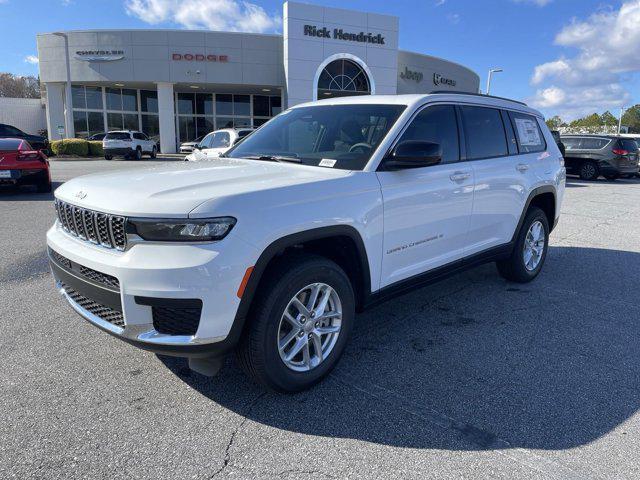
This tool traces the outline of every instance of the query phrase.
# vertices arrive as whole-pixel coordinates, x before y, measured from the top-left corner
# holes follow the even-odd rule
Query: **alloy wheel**
[[[543,224],[538,219],[532,223],[524,239],[523,257],[525,268],[529,271],[534,271],[540,263],[545,249],[545,232]]]
[[[334,348],[340,333],[342,318],[342,304],[336,291],[329,285],[322,283],[314,283],[303,288],[290,300],[281,318],[278,328],[277,345],[280,357],[284,363],[289,369],[299,372],[304,372],[314,369],[324,361]]]

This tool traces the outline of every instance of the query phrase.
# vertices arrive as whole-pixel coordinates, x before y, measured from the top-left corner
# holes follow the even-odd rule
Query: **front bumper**
[[[76,312],[95,326],[127,342],[145,350],[182,357],[210,357],[223,356],[235,346],[241,329],[233,327],[240,321],[236,317],[239,301],[236,293],[246,269],[257,254],[252,247],[240,240],[227,237],[222,242],[196,245],[139,243],[122,252],[107,249],[70,236],[56,224],[47,233],[51,269],[58,290]],[[201,301],[201,311],[195,335],[179,335],[161,333],[155,329],[152,301],[169,302],[185,302],[194,300]],[[117,280],[118,285],[108,287],[78,273],[80,268],[88,268]],[[218,247],[231,242],[233,247],[225,249],[225,262],[221,261]],[[89,302],[103,306],[111,313],[104,314],[102,309],[87,307]],[[115,312],[121,314],[116,322],[110,314]],[[60,256],[69,261],[64,266],[59,260]]]

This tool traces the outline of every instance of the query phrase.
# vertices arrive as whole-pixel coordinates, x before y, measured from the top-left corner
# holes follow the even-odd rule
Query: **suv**
[[[254,131],[252,128],[237,128],[235,129],[223,129],[214,131],[205,136],[194,148],[193,153],[184,158],[187,161],[192,161],[205,160],[209,158],[215,158],[221,156],[242,139],[246,137]]]
[[[562,135],[562,141],[565,146],[565,160],[568,173],[579,175],[582,180],[596,180],[601,174],[608,180],[614,180],[622,176],[633,177],[638,173],[638,146],[633,139],[616,136],[600,135]]]
[[[48,155],[49,149],[49,142],[45,137],[37,135],[28,134],[13,126],[6,124],[0,124],[0,138],[6,138],[26,140],[33,150],[41,150]]]
[[[485,262],[496,262],[499,273],[508,280],[527,283],[539,275],[547,254],[549,235],[558,221],[565,185],[565,171],[560,153],[540,113],[520,103],[488,96],[452,93],[423,95],[343,97],[295,106],[271,120],[214,162],[168,164],[150,169],[83,176],[70,180],[56,190],[57,220],[47,234],[48,251],[56,287],[76,312],[99,328],[145,350],[188,358],[191,369],[209,375],[217,373],[225,354],[235,350],[241,366],[252,378],[277,391],[297,391],[310,387],[330,372],[343,352],[353,326],[355,313],[391,296]]]
[[[110,160],[115,156],[122,156],[125,158],[133,158],[136,160],[140,160],[144,154],[148,154],[152,158],[156,158],[157,152],[156,142],[148,138],[146,134],[136,131],[123,130],[125,131],[111,131],[107,133],[103,140],[104,159]]]

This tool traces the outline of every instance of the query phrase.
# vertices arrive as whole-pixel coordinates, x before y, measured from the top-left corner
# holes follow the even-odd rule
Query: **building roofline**
[[[216,30],[194,29],[158,29],[136,28],[125,29],[117,28],[105,28],[103,29],[69,30],[61,30],[62,33],[95,33],[118,32],[176,32],[199,33],[216,33],[242,35],[256,35],[270,37],[283,37],[283,33],[260,33],[250,32],[228,31]],[[57,31],[55,32],[47,32],[37,33],[36,36],[54,35]]]
[[[480,76],[473,70],[466,66],[460,63],[449,60],[444,58],[418,52],[410,51],[401,49],[397,49],[399,53],[406,53],[437,60],[447,63],[455,65],[468,71],[472,73],[478,77],[479,80]]]

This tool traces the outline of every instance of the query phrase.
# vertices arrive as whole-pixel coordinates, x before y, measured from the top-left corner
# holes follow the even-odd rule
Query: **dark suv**
[[[49,144],[47,139],[41,136],[28,134],[13,126],[5,124],[0,124],[0,138],[9,138],[26,140],[34,150],[43,150],[47,155],[49,152]]]
[[[638,172],[638,144],[632,139],[608,135],[564,135],[561,140],[565,147],[565,162],[567,173],[579,175],[582,180],[595,180],[601,175],[610,180],[614,180],[620,177],[634,177]]]

